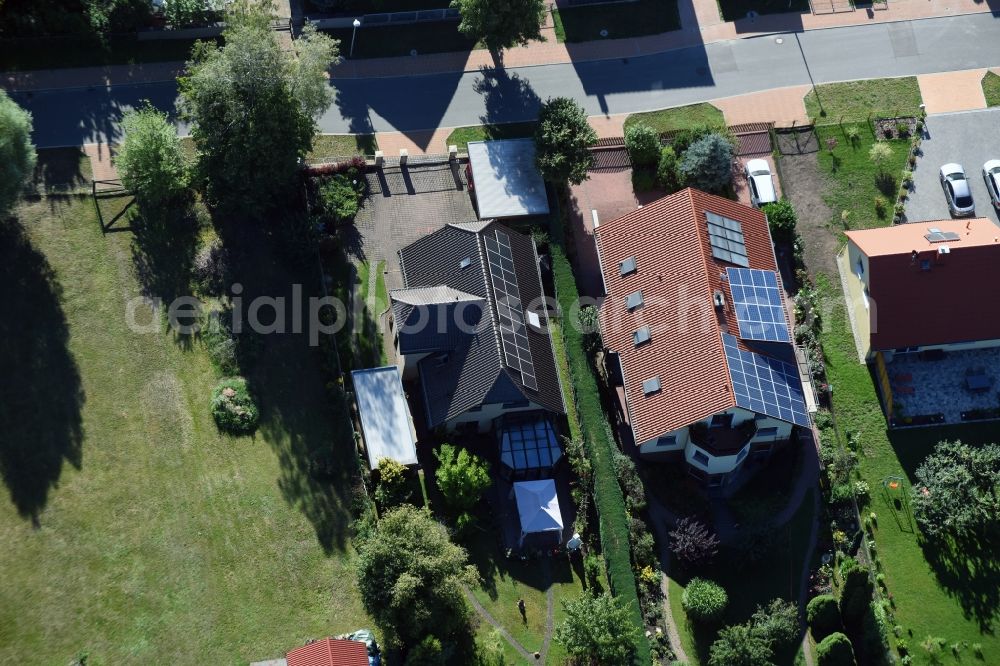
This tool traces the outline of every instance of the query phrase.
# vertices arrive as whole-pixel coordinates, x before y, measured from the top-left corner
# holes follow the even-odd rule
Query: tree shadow
[[[6,310],[0,321],[0,442],[0,471],[18,513],[38,526],[40,513],[46,505],[50,489],[58,484],[64,459],[77,469],[81,468],[83,431],[81,412],[85,398],[77,365],[68,348],[69,330],[61,305],[61,286],[44,256],[32,246],[23,226],[14,219],[0,225],[0,297]]]
[[[138,279],[145,295],[162,298],[166,306],[177,297],[190,295],[192,271],[198,240],[198,224],[193,215],[183,209],[177,215],[136,213],[132,215],[131,228],[133,232],[132,255]]]
[[[473,90],[482,96],[485,110],[480,119],[484,125],[492,125],[502,122],[510,122],[535,120],[542,101],[527,80],[502,68],[480,67],[480,76],[473,81]]]
[[[303,513],[313,526],[318,541],[327,554],[346,547],[357,468],[356,449],[343,396],[336,382],[326,383],[316,359],[320,348],[310,345],[308,320],[296,327],[294,300],[301,302],[303,316],[308,319],[309,305],[302,301],[310,296],[319,276],[304,267],[297,270],[289,267],[276,255],[274,235],[250,222],[226,221],[216,225],[230,254],[230,273],[234,282],[242,286],[240,297],[234,304],[234,310],[239,310],[245,332],[255,319],[265,326],[279,326],[275,332],[258,331],[261,349],[253,369],[242,368],[260,410],[260,431],[273,448],[282,469],[277,482],[285,500]],[[255,302],[257,298],[285,300],[283,316],[276,316],[275,309],[265,304],[255,315]]]
[[[943,537],[937,539],[921,538],[920,543],[925,558],[932,568],[939,583],[961,605],[965,618],[977,621],[981,632],[993,634],[994,626],[1000,606],[1000,560],[996,557],[1000,549],[1000,536],[983,531],[983,533],[954,538]]]

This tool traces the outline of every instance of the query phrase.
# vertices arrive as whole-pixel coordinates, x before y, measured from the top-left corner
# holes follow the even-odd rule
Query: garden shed
[[[468,142],[469,167],[468,171],[470,188],[474,193],[480,219],[507,218],[549,214],[549,209],[545,185],[535,163],[535,145],[531,138]]]
[[[370,468],[377,468],[380,458],[390,458],[404,465],[417,465],[415,429],[403,389],[399,368],[394,366],[352,371],[352,376],[357,407],[362,427],[362,432]]]

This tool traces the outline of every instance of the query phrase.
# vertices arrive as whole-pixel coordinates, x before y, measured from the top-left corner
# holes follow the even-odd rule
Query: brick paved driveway
[[[435,161],[425,162],[411,158],[411,163],[401,169],[397,161],[388,162],[381,171],[367,174],[367,179],[370,193],[354,222],[359,237],[352,251],[356,259],[374,262],[385,259],[388,272],[386,285],[390,289],[403,287],[397,254],[399,249],[450,223],[471,222],[477,219],[467,188],[463,164]]]

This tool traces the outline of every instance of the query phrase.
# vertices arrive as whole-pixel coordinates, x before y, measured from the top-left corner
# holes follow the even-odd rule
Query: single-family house
[[[795,427],[810,427],[809,399],[796,359],[786,301],[765,214],[757,209],[689,188],[668,196],[611,221],[599,223],[594,232],[606,296],[601,305],[600,327],[611,374],[617,376],[624,412],[641,455],[656,458],[684,458],[691,474],[713,485],[724,484],[749,456],[767,456],[775,446],[790,439]]]
[[[404,380],[419,379],[428,426],[488,432],[501,417],[522,412],[566,413],[549,330],[536,249],[532,239],[491,220],[462,224],[450,224],[398,251],[405,288],[391,291],[391,334]]]

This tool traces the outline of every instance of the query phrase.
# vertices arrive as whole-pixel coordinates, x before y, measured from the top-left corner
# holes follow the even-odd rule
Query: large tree
[[[546,10],[544,0],[452,0],[451,7],[459,9],[461,17],[459,31],[469,37],[483,42],[494,56],[498,56],[503,49],[525,44],[530,40],[542,40],[541,29]]]
[[[709,192],[717,193],[723,191],[732,179],[733,144],[726,137],[716,133],[710,133],[696,140],[687,148],[678,166],[678,172],[685,185]]]
[[[36,161],[36,153],[31,141],[32,123],[31,115],[16,104],[4,91],[0,89],[0,216],[6,215],[18,200],[25,185],[32,176]]]
[[[627,664],[632,661],[635,642],[640,627],[633,625],[631,614],[623,602],[606,593],[596,596],[585,594],[570,602],[563,602],[566,619],[556,628],[555,639],[564,645],[570,655],[576,659],[576,663],[598,666]]]
[[[597,134],[589,124],[584,110],[572,98],[560,97],[547,100],[541,107],[535,137],[537,166],[542,175],[547,181],[557,184],[573,183],[578,184],[587,179],[587,171],[592,165],[594,159],[588,148],[597,142]]]
[[[123,117],[121,125],[123,137],[114,162],[124,186],[134,192],[138,203],[145,213],[152,213],[178,200],[185,194],[187,177],[185,160],[176,130],[165,114],[148,105],[141,109],[127,112]]]
[[[271,0],[239,0],[228,12],[224,46],[199,42],[188,65],[188,74],[180,79],[179,108],[184,118],[192,123],[191,133],[198,150],[198,175],[210,202],[244,214],[258,215],[293,184],[299,161],[311,148],[316,129],[316,120],[332,101],[327,70],[337,58],[337,43],[308,26],[296,41],[294,53],[282,49],[270,25]]]
[[[911,492],[914,514],[923,532],[929,536],[948,535],[962,537],[997,527],[1000,508],[1000,446],[994,444],[978,447],[970,446],[958,441],[941,441],[916,471],[916,479]]]
[[[384,514],[373,531],[359,540],[358,584],[365,609],[393,641],[414,647],[428,635],[447,638],[467,622],[467,610],[462,584],[475,584],[477,577],[474,569],[466,565],[467,551],[451,542],[446,529],[425,510],[409,505],[403,505]]]

